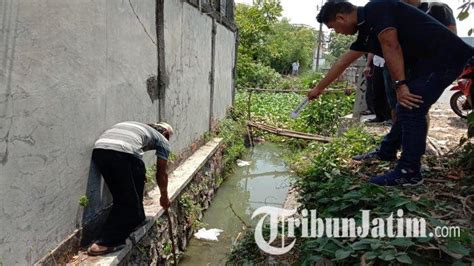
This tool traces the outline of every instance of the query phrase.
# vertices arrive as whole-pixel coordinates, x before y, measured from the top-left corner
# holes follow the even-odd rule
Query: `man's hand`
[[[313,88],[307,95],[308,99],[311,100],[318,98],[322,93],[324,89],[319,89],[317,86]]]
[[[407,85],[402,85],[396,90],[397,98],[398,102],[404,107],[410,109],[415,108],[419,108],[419,104],[423,103],[422,97],[418,95],[412,94],[411,94]]]
[[[366,66],[363,71],[364,76],[367,77],[371,77],[371,73],[369,72],[371,72],[371,68],[370,66]]]
[[[160,197],[160,204],[165,210],[169,208],[170,206],[170,202],[168,197],[167,192],[163,193],[162,193]]]

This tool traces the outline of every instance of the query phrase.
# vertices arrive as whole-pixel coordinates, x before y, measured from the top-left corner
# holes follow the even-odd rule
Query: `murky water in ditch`
[[[225,230],[220,236],[218,242],[211,242],[192,239],[179,265],[224,265],[226,260],[226,254],[229,252],[233,242],[239,233],[242,232],[242,224],[229,207],[230,202],[237,214],[249,224],[254,224],[256,221],[251,221],[250,216],[256,208],[266,205],[271,206],[281,207],[285,201],[290,185],[289,178],[292,174],[284,163],[282,158],[283,152],[276,144],[269,143],[265,143],[257,146],[245,156],[241,159],[251,162],[250,166],[241,167],[237,167],[232,175],[228,177],[219,189],[210,207],[205,213],[203,218],[203,222],[208,225],[205,229],[215,228]]]

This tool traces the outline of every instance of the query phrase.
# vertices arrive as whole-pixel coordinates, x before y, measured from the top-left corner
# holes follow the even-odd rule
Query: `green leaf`
[[[381,247],[382,244],[380,243],[373,243],[371,244],[370,245],[371,249],[375,250]]]
[[[389,242],[389,244],[400,247],[408,247],[414,245],[414,244],[410,239],[406,238],[397,238]]]
[[[367,260],[372,260],[376,258],[377,257],[377,253],[372,251],[368,251],[370,252],[366,252],[365,255]]]
[[[397,253],[393,250],[387,250],[383,252],[382,253],[382,254],[377,257],[385,261],[390,261],[395,259],[395,254]]]
[[[410,202],[411,203],[406,204],[405,208],[406,207],[408,211],[412,212],[417,210],[418,208],[414,203]]]
[[[458,14],[458,18],[461,22],[462,21],[468,17],[469,16],[469,12],[465,11],[463,11]]]
[[[401,263],[410,264],[412,264],[413,263],[410,257],[405,253],[398,253],[396,257],[396,260]]]
[[[469,255],[469,249],[466,248],[457,241],[452,239],[448,240],[448,241],[446,246],[449,251],[453,253],[459,254],[463,256],[465,256]]]
[[[352,252],[351,250],[346,251],[348,250],[346,250],[340,249],[336,251],[335,255],[335,259],[336,261],[338,260],[342,260],[350,256]]]
[[[468,34],[468,36],[471,36],[473,32],[474,29],[470,28],[472,29],[469,29]]]
[[[361,240],[362,241],[358,241],[352,244],[351,246],[353,250],[366,250],[370,248],[370,244]]]
[[[85,208],[86,207],[88,206],[89,202],[89,200],[87,196],[85,195],[84,195],[80,197],[79,201],[79,205]]]

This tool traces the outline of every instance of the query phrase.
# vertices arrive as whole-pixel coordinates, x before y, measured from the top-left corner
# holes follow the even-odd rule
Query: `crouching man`
[[[142,158],[145,151],[155,150],[157,158],[156,167],[157,167],[156,178],[161,194],[160,203],[163,208],[168,209],[170,204],[167,192],[168,177],[167,172],[167,162],[170,152],[169,139],[173,133],[172,127],[166,123],[147,124],[130,121],[119,123],[105,131],[95,143],[92,156],[92,160],[102,175],[113,197],[113,206],[99,237],[88,249],[88,254],[93,256],[102,255],[119,250],[125,246],[125,240],[136,228],[145,222],[145,214],[143,204],[144,187],[146,180],[145,174],[146,170]]]

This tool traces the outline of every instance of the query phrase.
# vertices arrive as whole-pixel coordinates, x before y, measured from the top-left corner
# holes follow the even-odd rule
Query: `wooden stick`
[[[246,123],[251,127],[257,128],[274,134],[277,135],[289,137],[294,138],[309,140],[314,140],[322,142],[329,142],[333,139],[330,137],[322,136],[309,134],[307,133],[293,131],[274,127],[250,121]]]
[[[176,252],[175,248],[176,250],[174,239],[172,226],[172,222],[168,209],[165,209],[165,213],[167,217],[168,221],[169,233],[171,239],[172,245],[172,252],[174,260],[174,265],[178,265],[177,261]]]

